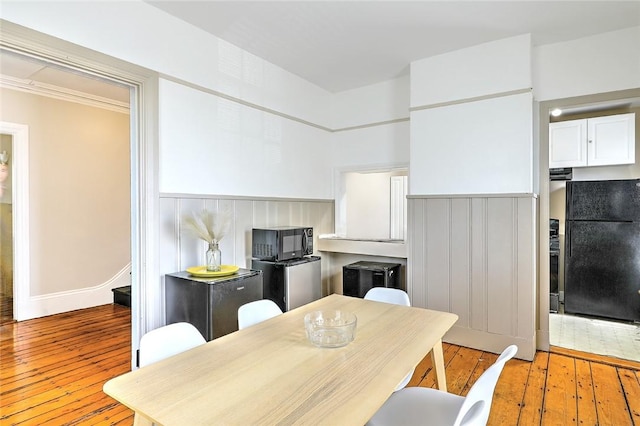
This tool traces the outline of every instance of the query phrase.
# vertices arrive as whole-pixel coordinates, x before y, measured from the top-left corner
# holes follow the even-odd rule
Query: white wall
[[[3,3],[3,18],[156,71],[164,76],[160,84],[159,107],[160,166],[159,171],[160,192],[172,192],[313,198],[331,198],[332,169],[325,161],[330,134],[321,128],[329,124],[329,93],[291,73],[177,19],[143,2],[20,2]],[[216,164],[214,157],[223,151],[223,159]],[[199,167],[193,167],[193,159],[198,159]]]
[[[529,36],[520,36],[417,61],[411,64],[411,116],[409,186],[409,235],[408,286],[413,305],[459,313],[460,319],[444,340],[498,353],[508,344],[518,344],[520,357],[532,359],[535,352],[535,308],[536,256],[535,252],[536,200],[533,194],[533,95],[531,91],[531,42]]]
[[[344,111],[344,116],[361,110],[358,99],[378,99],[365,116],[342,122],[374,126],[336,133],[331,132],[331,94],[292,74],[166,14],[141,1],[115,2],[13,2],[3,3],[1,18],[98,52],[92,60],[105,61],[103,54],[152,70],[161,76],[158,103],[159,170],[157,176],[161,194],[179,199],[186,194],[288,198],[294,202],[298,199],[332,198],[333,169],[347,165],[361,167],[408,161],[408,123],[379,123],[403,117],[397,110],[407,110],[406,102],[399,108],[393,99],[407,99],[406,83],[391,81],[344,97],[355,96],[355,103]],[[161,276],[156,283],[148,282],[142,323],[151,326],[162,324]],[[163,251],[170,242],[151,238],[149,252]],[[154,236],[161,223],[142,223]],[[225,153],[222,166],[213,159],[221,150]],[[274,167],[264,168],[268,160],[279,159],[283,160]],[[270,215],[268,211],[256,211],[257,215]],[[233,243],[244,248],[243,240]],[[79,62],[85,58],[70,58]]]
[[[347,237],[354,239],[389,239],[390,211],[390,181],[391,173],[347,173],[346,177],[347,229]]]
[[[411,108],[427,106],[513,91],[531,87],[531,36],[527,34],[475,46],[411,62]]]
[[[197,86],[216,91],[286,114],[326,126],[329,124],[329,110],[330,94],[297,76],[170,15],[142,1],[121,1],[66,2],[62,1],[2,2],[2,18],[7,20],[158,72]]]
[[[331,101],[331,125],[333,129],[343,129],[358,126],[384,122],[392,120],[407,119],[409,115],[409,108],[410,80],[408,75],[363,87],[334,94]]]
[[[330,199],[332,195],[330,153],[326,148],[329,144],[331,134],[327,131],[254,108],[170,81],[161,79],[159,85],[160,107],[160,191],[164,193],[181,193]]]
[[[406,166],[409,162],[409,121],[397,122],[333,133],[331,140],[331,164],[338,169],[347,169],[351,170],[367,168],[377,168],[390,165],[402,165]]]
[[[478,194],[501,193],[533,193],[532,96],[530,92],[517,95],[507,96],[411,112],[411,159],[409,185],[409,194]]]
[[[484,44],[411,63],[411,117],[409,194],[421,194],[531,193],[533,189],[533,106],[530,65],[531,49],[530,36],[526,35]]]
[[[561,43],[539,46],[534,49],[533,71],[536,99],[540,101],[609,92],[640,87],[640,26],[601,34]]]

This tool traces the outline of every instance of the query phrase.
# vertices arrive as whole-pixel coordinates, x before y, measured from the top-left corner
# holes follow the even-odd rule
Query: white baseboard
[[[549,330],[537,330],[536,341],[538,351],[539,350],[543,351],[548,352],[550,348],[550,334]]]
[[[521,337],[501,335],[455,326],[442,338],[445,342],[499,354],[509,345],[514,344],[518,346],[517,358],[532,361],[535,355],[536,350],[534,337],[527,339]]]
[[[108,304],[113,302],[113,288],[127,286],[131,285],[131,264],[128,264],[105,283],[92,287],[29,297],[22,306],[16,307],[16,320],[20,321],[30,319],[81,309]]]

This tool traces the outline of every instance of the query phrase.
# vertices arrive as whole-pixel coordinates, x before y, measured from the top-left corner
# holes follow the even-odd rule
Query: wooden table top
[[[387,399],[397,385],[441,339],[457,320],[456,314],[382,303],[334,294],[253,326],[219,338],[186,352],[112,379],[104,385],[104,392],[140,414],[162,425],[249,425],[294,424],[360,425],[365,423]],[[358,322],[355,340],[343,348],[317,348],[307,340],[303,322],[305,313],[322,309],[338,309],[355,312]]]

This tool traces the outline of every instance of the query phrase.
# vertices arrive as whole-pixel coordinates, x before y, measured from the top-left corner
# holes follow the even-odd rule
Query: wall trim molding
[[[489,194],[447,194],[415,195],[416,194],[408,195],[407,196],[408,199],[440,199],[463,198],[531,198],[535,199],[538,198],[538,194],[532,193],[493,193]]]
[[[30,80],[21,79],[0,75],[0,87],[55,99],[67,101],[108,110],[120,113],[129,114],[130,110],[128,102],[122,102],[83,92]]]
[[[112,289],[119,287],[131,285],[131,263],[130,262],[113,276],[103,283],[93,286],[75,290],[64,291],[29,297],[25,302],[23,308],[23,316],[22,320],[37,318],[50,315],[112,303],[113,299]]]
[[[391,124],[393,124],[410,121],[410,117],[403,117],[401,118],[393,119],[385,121],[375,122],[367,124],[360,125],[341,128],[337,128],[330,131],[332,132],[341,132],[346,131],[357,130],[374,127]]]
[[[26,319],[24,312],[24,304],[29,295],[31,266],[30,257],[29,189],[29,127],[23,124],[0,122],[0,132],[12,135],[12,152],[14,157],[10,159],[12,174],[12,183],[13,253],[13,294],[14,298],[13,315],[16,320]]]
[[[159,193],[159,199],[215,199],[232,200],[263,201],[303,202],[317,202],[319,203],[334,202],[334,199],[314,199],[289,197],[275,197],[253,196],[220,195],[212,194],[197,194],[175,193]]]
[[[217,90],[212,89],[171,76],[161,73],[160,78],[221,98],[256,110],[271,114],[331,133],[374,127],[403,122],[411,120],[407,117],[368,123],[360,125],[340,128],[331,128],[273,109],[226,94]]]
[[[439,108],[449,106],[462,104],[475,102],[492,99],[511,96],[528,93],[533,93],[533,88],[524,88],[515,90],[490,94],[479,96],[444,102],[425,105],[410,107],[409,110],[411,112],[429,109]]]

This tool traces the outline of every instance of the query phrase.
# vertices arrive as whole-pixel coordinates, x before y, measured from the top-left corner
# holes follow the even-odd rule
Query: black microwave
[[[313,254],[313,227],[272,227],[270,228],[254,228],[252,231],[252,257],[256,259],[270,261],[281,261],[299,258],[304,256]]]

